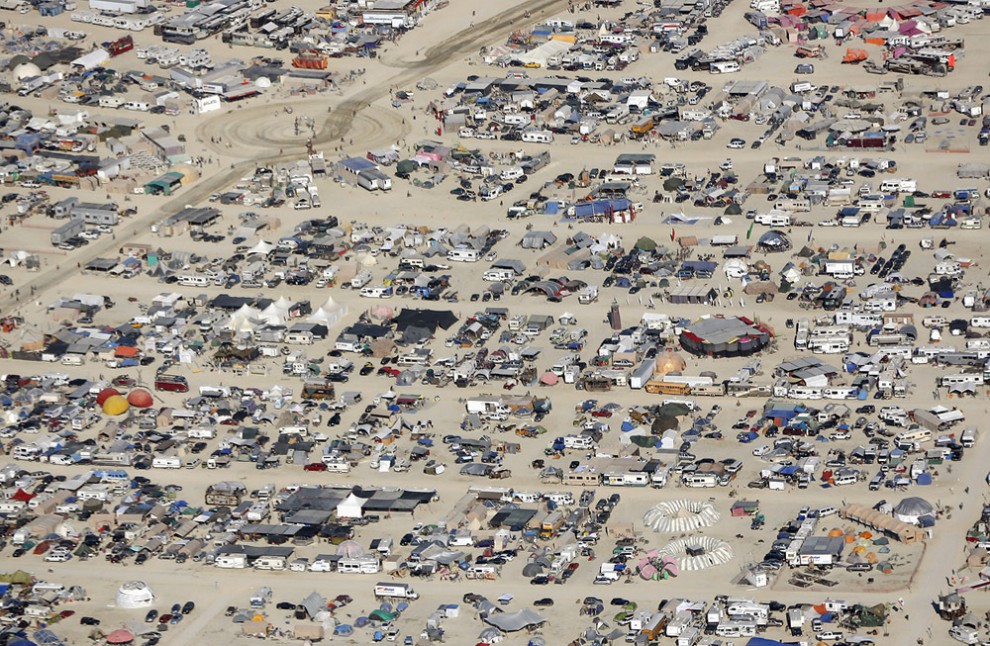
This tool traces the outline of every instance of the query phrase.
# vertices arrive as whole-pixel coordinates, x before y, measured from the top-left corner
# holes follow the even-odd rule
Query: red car
[[[612,416],[612,411],[605,409],[598,409],[591,413],[592,417],[603,418],[608,418]]]
[[[311,463],[304,466],[305,471],[321,472],[327,470],[327,466],[321,462],[316,463]]]

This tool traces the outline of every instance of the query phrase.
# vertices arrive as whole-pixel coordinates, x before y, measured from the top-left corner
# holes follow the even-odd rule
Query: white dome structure
[[[119,587],[116,596],[116,607],[122,609],[139,609],[151,607],[155,601],[155,597],[153,592],[144,582],[138,581],[131,581],[125,583]]]
[[[722,540],[714,537],[702,535],[696,537],[676,540],[669,543],[658,550],[659,556],[668,556],[677,560],[681,571],[698,571],[726,564],[734,558],[733,546]],[[693,552],[697,549],[700,553]]]
[[[704,501],[680,500],[670,500],[661,502],[646,512],[643,520],[645,525],[658,532],[686,532],[713,525],[720,519],[720,515],[711,503]]]
[[[41,69],[35,64],[30,62],[26,62],[18,65],[13,69],[13,75],[16,81],[20,81],[23,79],[35,76],[40,76],[42,73]]]
[[[906,497],[894,507],[893,514],[896,519],[906,523],[916,525],[920,524],[919,519],[923,516],[931,516],[933,519],[935,515],[935,510],[932,504],[923,498],[917,497]]]

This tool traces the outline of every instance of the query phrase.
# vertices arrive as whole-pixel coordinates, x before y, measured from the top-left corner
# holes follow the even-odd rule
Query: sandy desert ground
[[[153,235],[149,225],[187,204],[198,204],[262,164],[302,159],[305,140],[292,134],[283,107],[321,123],[314,143],[330,157],[397,143],[404,150],[434,134],[422,111],[430,96],[417,90],[414,101],[396,109],[389,103],[389,90],[409,89],[427,75],[444,87],[471,74],[502,73],[473,61],[480,46],[500,42],[514,25],[566,10],[565,2],[540,0],[534,3],[453,2],[385,52],[378,61],[334,60],[341,70],[365,67],[361,80],[334,93],[301,100],[280,91],[205,119],[187,115],[163,121],[188,137],[190,152],[212,158],[199,182],[168,200],[133,195],[138,214],[109,237],[67,254],[48,247],[49,221],[31,221],[0,233],[0,246],[40,251],[46,264],[38,274],[13,273],[20,298],[7,289],[0,296],[0,306],[23,314],[30,328],[48,332],[56,326],[44,309],[56,295],[88,291],[109,293],[117,299],[117,307],[96,322],[120,321],[166,287],[145,278],[113,283],[81,274],[77,265],[114,251],[125,240],[153,243],[167,250],[220,251],[185,238],[164,239]],[[549,644],[567,644],[587,622],[575,602],[586,595],[621,596],[649,607],[668,597],[709,599],[718,592],[791,602],[839,598],[868,604],[903,599],[903,611],[896,613],[881,644],[948,643],[929,605],[936,593],[947,589],[947,575],[962,564],[963,536],[985,501],[988,442],[985,438],[949,473],[943,473],[923,495],[947,510],[924,549],[893,546],[906,563],[891,576],[842,574],[837,588],[798,590],[781,581],[768,589],[752,590],[729,586],[738,564],[759,556],[773,531],[750,532],[747,520],[729,518],[726,489],[715,490],[715,503],[724,519],[709,532],[736,545],[734,564],[660,583],[638,581],[606,587],[592,586],[596,564],[585,562],[566,586],[535,587],[520,575],[524,558],[506,565],[497,583],[415,581],[422,596],[399,621],[404,635],[416,630],[441,602],[458,602],[464,592],[515,595],[510,608],[524,607],[537,598],[551,596],[557,601],[542,632]],[[242,643],[223,611],[229,605],[245,605],[250,592],[264,584],[273,587],[276,600],[297,600],[315,589],[330,597],[346,592],[357,600],[344,613],[355,616],[373,607],[372,584],[383,577],[284,572],[222,571],[197,565],[152,560],[143,566],[111,566],[100,559],[47,565],[30,555],[16,562],[6,552],[0,558],[9,570],[18,566],[61,583],[85,585],[92,601],[76,604],[77,613],[100,616],[109,627],[140,622],[144,613],[110,608],[117,585],[132,578],[146,581],[158,593],[160,608],[192,598],[197,604],[196,613],[164,635],[163,644]],[[324,180],[320,195],[339,219],[382,225],[400,222],[435,227],[482,224],[511,231],[498,248],[500,257],[520,258],[530,265],[538,253],[512,247],[528,226],[564,230],[565,225],[547,220],[507,221],[499,201],[466,204],[452,200],[447,183],[430,191],[399,182],[391,193],[374,193]],[[247,485],[330,482],[435,487],[440,499],[410,518],[392,517],[360,531],[363,542],[379,535],[401,536],[415,522],[432,523],[475,482],[450,470],[440,478],[423,475],[415,466],[408,474],[378,474],[362,468],[342,476],[285,468],[259,474],[252,465],[236,464],[223,474],[199,469],[153,476],[183,485],[183,493],[198,504],[206,487],[219,478],[243,480]],[[583,168],[608,166],[616,154],[645,149],[700,174],[730,155],[743,182],[756,176],[768,156],[829,154],[808,148],[725,150],[729,137],[755,138],[758,126],[728,122],[712,141],[680,146],[625,144],[606,149],[588,144],[551,146],[552,161],[529,185]],[[872,504],[891,493],[812,488],[783,493],[744,489],[759,467],[748,447],[730,438],[709,449],[715,459],[738,457],[746,463],[735,488],[739,498],[758,499],[770,528],[793,516],[800,507],[853,501]],[[900,176],[917,177],[922,190],[958,186],[954,173],[957,162],[987,159],[974,134],[970,154],[925,153],[920,147],[902,147],[889,155],[898,161]],[[983,82],[990,53],[990,20],[953,29],[968,42],[966,56],[955,73],[943,79],[905,78],[906,89],[953,88]],[[554,305],[526,296],[508,303],[513,313],[574,313],[595,339],[605,333],[604,312],[616,297],[626,321],[635,321],[646,308],[624,293],[607,289],[594,306]],[[840,245],[871,249],[902,242],[916,250],[926,230],[887,231],[873,225],[853,232],[839,228],[794,228],[796,245],[810,231],[816,246]],[[765,368],[796,355],[783,323],[800,312],[787,300],[770,303],[722,303],[722,311],[757,317],[783,332],[777,351],[762,358]],[[660,499],[708,499],[713,493],[670,486],[662,490],[625,488],[615,516],[640,528],[642,512]],[[414,391],[439,400],[412,418],[431,419],[438,434],[457,429],[463,412],[457,399],[490,389],[440,391],[423,385]],[[644,235],[664,240],[670,229],[659,222],[674,206],[649,204],[633,224],[580,226],[593,235],[609,229],[631,242]],[[739,77],[789,83],[795,59],[786,45],[745,68]],[[516,488],[543,489],[529,463],[543,454],[543,439],[523,441],[523,451],[506,459]],[[554,412],[546,421],[553,437],[571,430],[571,410],[588,395],[560,385],[544,392],[553,398]],[[831,58],[817,62],[816,84],[869,83],[866,73],[840,65],[841,49],[826,43]],[[671,55],[647,55],[621,75],[674,76],[719,83],[722,79],[704,74],[674,72]],[[978,260],[966,278],[981,284],[985,232],[955,232],[954,253]],[[710,21],[708,43],[726,42],[736,31],[747,7],[738,0],[719,18]],[[927,366],[912,366],[910,407],[931,405],[935,371]],[[445,623],[448,644],[470,644],[483,626],[469,611]],[[352,291],[287,288],[287,294],[322,302],[329,294],[350,306],[350,320],[368,305]],[[711,399],[724,409],[716,421],[727,429],[738,414],[763,402]],[[453,274],[461,296],[482,290],[484,284],[471,268],[456,267]],[[953,402],[978,426],[989,412],[986,397]],[[731,374],[742,361],[689,360],[690,370]],[[347,387],[371,397],[385,389],[384,381],[356,376]],[[237,377],[238,385],[268,386],[282,378],[274,361],[269,376]],[[651,397],[640,391],[609,392],[607,399],[628,407]],[[234,376],[204,372],[190,374],[191,386],[233,382]],[[537,150],[535,145],[496,141],[484,143],[494,151]],[[283,235],[309,213],[279,212]],[[214,59],[247,53],[208,40]],[[749,223],[740,217],[717,231],[745,236]],[[2,371],[30,374],[37,365],[6,361]],[[680,306],[675,314],[694,318],[712,311],[702,306]],[[99,366],[59,367],[74,376],[94,376]],[[916,251],[911,270],[921,276],[932,261]],[[644,204],[660,184],[653,176],[640,189]],[[477,309],[464,299],[451,308],[462,317]],[[224,207],[223,228],[236,222],[237,207]],[[73,643],[85,643],[85,628],[72,621]],[[671,538],[645,531],[647,545],[657,546]],[[22,103],[43,113],[48,107],[43,100],[27,99]],[[990,609],[990,601],[975,596],[969,601],[979,611]],[[297,555],[316,555],[328,545],[297,549]],[[45,24],[72,26],[65,16],[45,19]],[[90,26],[96,42],[114,32]],[[337,643],[364,643],[367,636],[358,633]],[[512,634],[504,643],[525,645],[527,637]],[[290,619],[272,608],[270,618],[276,624]],[[702,224],[677,233],[701,234]],[[151,367],[134,375],[148,381]],[[777,269],[784,257],[766,258]],[[51,466],[54,472],[69,473],[72,468]],[[52,188],[55,200],[69,193]],[[350,409],[344,427],[358,414]],[[827,212],[810,213],[813,222]],[[162,393],[165,403],[178,401]],[[846,526],[837,520],[824,526]]]

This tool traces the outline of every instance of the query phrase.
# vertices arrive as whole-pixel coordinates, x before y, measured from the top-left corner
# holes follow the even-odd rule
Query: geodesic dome
[[[138,581],[131,581],[125,583],[119,587],[116,596],[116,604],[117,608],[126,609],[138,609],[151,607],[154,604],[155,598],[153,591],[144,582]]]

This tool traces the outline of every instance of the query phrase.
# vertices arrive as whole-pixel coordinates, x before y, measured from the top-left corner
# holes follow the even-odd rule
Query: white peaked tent
[[[325,325],[330,327],[342,319],[347,313],[347,307],[335,301],[332,296],[329,296],[326,302],[314,311],[306,320],[307,322]]]
[[[244,304],[235,312],[231,316],[228,322],[228,328],[236,334],[250,334],[262,319],[262,314],[259,310],[248,305]]]
[[[293,304],[293,302],[289,299],[286,296],[282,295],[272,304],[276,307],[287,316]]]
[[[365,500],[357,496],[353,493],[351,493],[337,505],[337,518],[361,518],[363,505]]]
[[[283,325],[288,317],[287,314],[287,310],[283,310],[279,308],[276,302],[273,302],[260,313],[260,317],[267,325]]]
[[[248,256],[256,254],[266,255],[274,249],[274,245],[263,240],[259,240],[257,244],[249,250],[247,254]]]

